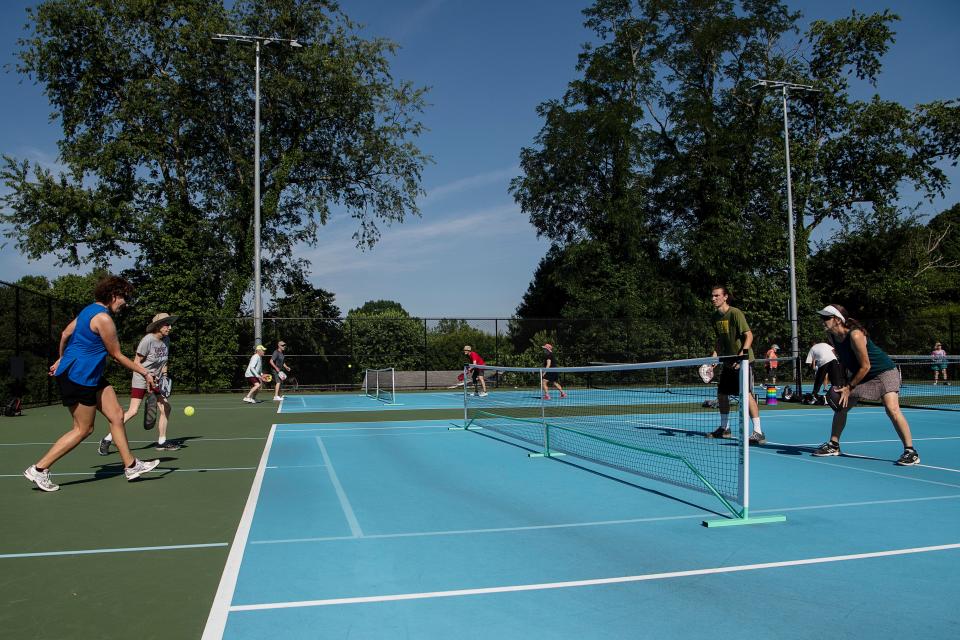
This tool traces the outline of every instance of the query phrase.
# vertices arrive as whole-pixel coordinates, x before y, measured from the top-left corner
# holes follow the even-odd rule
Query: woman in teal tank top
[[[123,421],[123,412],[113,388],[103,376],[107,354],[126,368],[146,376],[149,383],[153,383],[152,376],[141,364],[135,363],[122,353],[112,315],[125,305],[133,290],[129,282],[116,276],[109,276],[99,282],[94,291],[95,302],[85,307],[61,334],[60,347],[61,356],[50,368],[50,375],[55,376],[59,387],[62,403],[69,408],[73,421],[73,427],[58,439],[43,457],[24,471],[24,476],[44,492],[56,491],[59,487],[50,480],[49,469],[54,463],[75,448],[94,431],[95,418],[98,410],[108,419],[112,436],[123,461],[125,477],[131,481],[156,467],[160,461],[140,461],[130,453]]]
[[[912,437],[909,425],[899,406],[900,374],[891,358],[870,339],[865,328],[856,320],[852,318],[844,307],[835,304],[829,305],[818,311],[827,332],[831,334],[839,361],[848,374],[848,381],[844,384],[834,384],[827,397],[828,402],[834,410],[831,438],[813,452],[814,456],[840,456],[840,437],[845,426],[848,412],[859,400],[881,402],[904,447],[904,451],[895,464],[906,466],[919,464],[920,458],[912,443]]]

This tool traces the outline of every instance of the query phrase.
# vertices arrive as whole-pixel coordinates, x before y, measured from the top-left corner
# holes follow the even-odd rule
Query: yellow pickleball
[[[184,414],[189,417],[190,416],[194,415],[195,411],[194,407],[190,406],[186,406],[184,409]]]

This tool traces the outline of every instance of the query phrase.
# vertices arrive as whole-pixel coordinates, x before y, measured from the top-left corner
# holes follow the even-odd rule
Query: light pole
[[[790,299],[789,313],[791,326],[791,355],[793,359],[794,375],[794,381],[798,386],[798,394],[800,377],[797,296],[795,258],[795,237],[792,195],[791,162],[790,157],[788,108],[788,91],[820,92],[811,86],[782,81],[760,79],[750,89],[760,88],[777,90],[781,92],[783,113],[786,171],[786,184],[788,223]]]
[[[260,57],[261,47],[274,43],[285,44],[294,48],[300,48],[304,46],[295,39],[283,39],[279,38],[218,33],[212,36],[212,40],[218,42],[234,42],[251,43],[255,45],[255,103],[254,126],[254,217],[253,226],[254,240],[254,291],[253,295],[254,315],[254,346],[262,343],[262,323],[263,317],[261,288],[260,225]]]

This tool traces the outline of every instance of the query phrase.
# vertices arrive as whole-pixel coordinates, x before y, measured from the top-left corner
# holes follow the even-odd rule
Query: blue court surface
[[[762,414],[769,444],[750,450],[752,514],[786,514],[786,523],[707,529],[700,522],[723,513],[713,496],[570,459],[527,458],[524,447],[484,431],[450,431],[448,421],[351,422],[335,424],[277,424],[272,429],[208,621],[204,638],[503,638],[895,638],[956,638],[960,623],[960,424],[954,412],[906,411],[923,464],[914,468],[893,465],[902,449],[882,409],[862,407],[852,412],[842,444],[843,457],[813,458],[808,453],[829,434],[829,409],[771,411]]]

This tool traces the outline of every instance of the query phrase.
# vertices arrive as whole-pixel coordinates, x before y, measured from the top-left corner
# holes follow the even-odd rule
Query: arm
[[[61,333],[61,337],[59,345],[59,354],[57,360],[50,366],[49,375],[54,375],[58,367],[66,346],[70,339],[76,328],[76,318],[74,318]]]
[[[148,384],[153,385],[153,376],[139,361],[135,362],[126,357],[121,351],[115,325],[111,317],[105,313],[99,313],[91,321],[91,328],[94,328],[101,338],[108,353],[113,359],[126,368],[142,375],[147,379]]]
[[[870,369],[869,359],[866,348],[866,338],[863,332],[855,329],[850,332],[849,338],[852,349],[857,359],[858,369],[848,381],[846,385],[839,390],[841,396],[839,402],[840,406],[844,407],[848,406],[848,400],[850,393],[856,386],[866,375]]]
[[[740,353],[748,353],[752,346],[753,340],[753,336],[752,331],[748,329],[741,334],[743,345]]]

